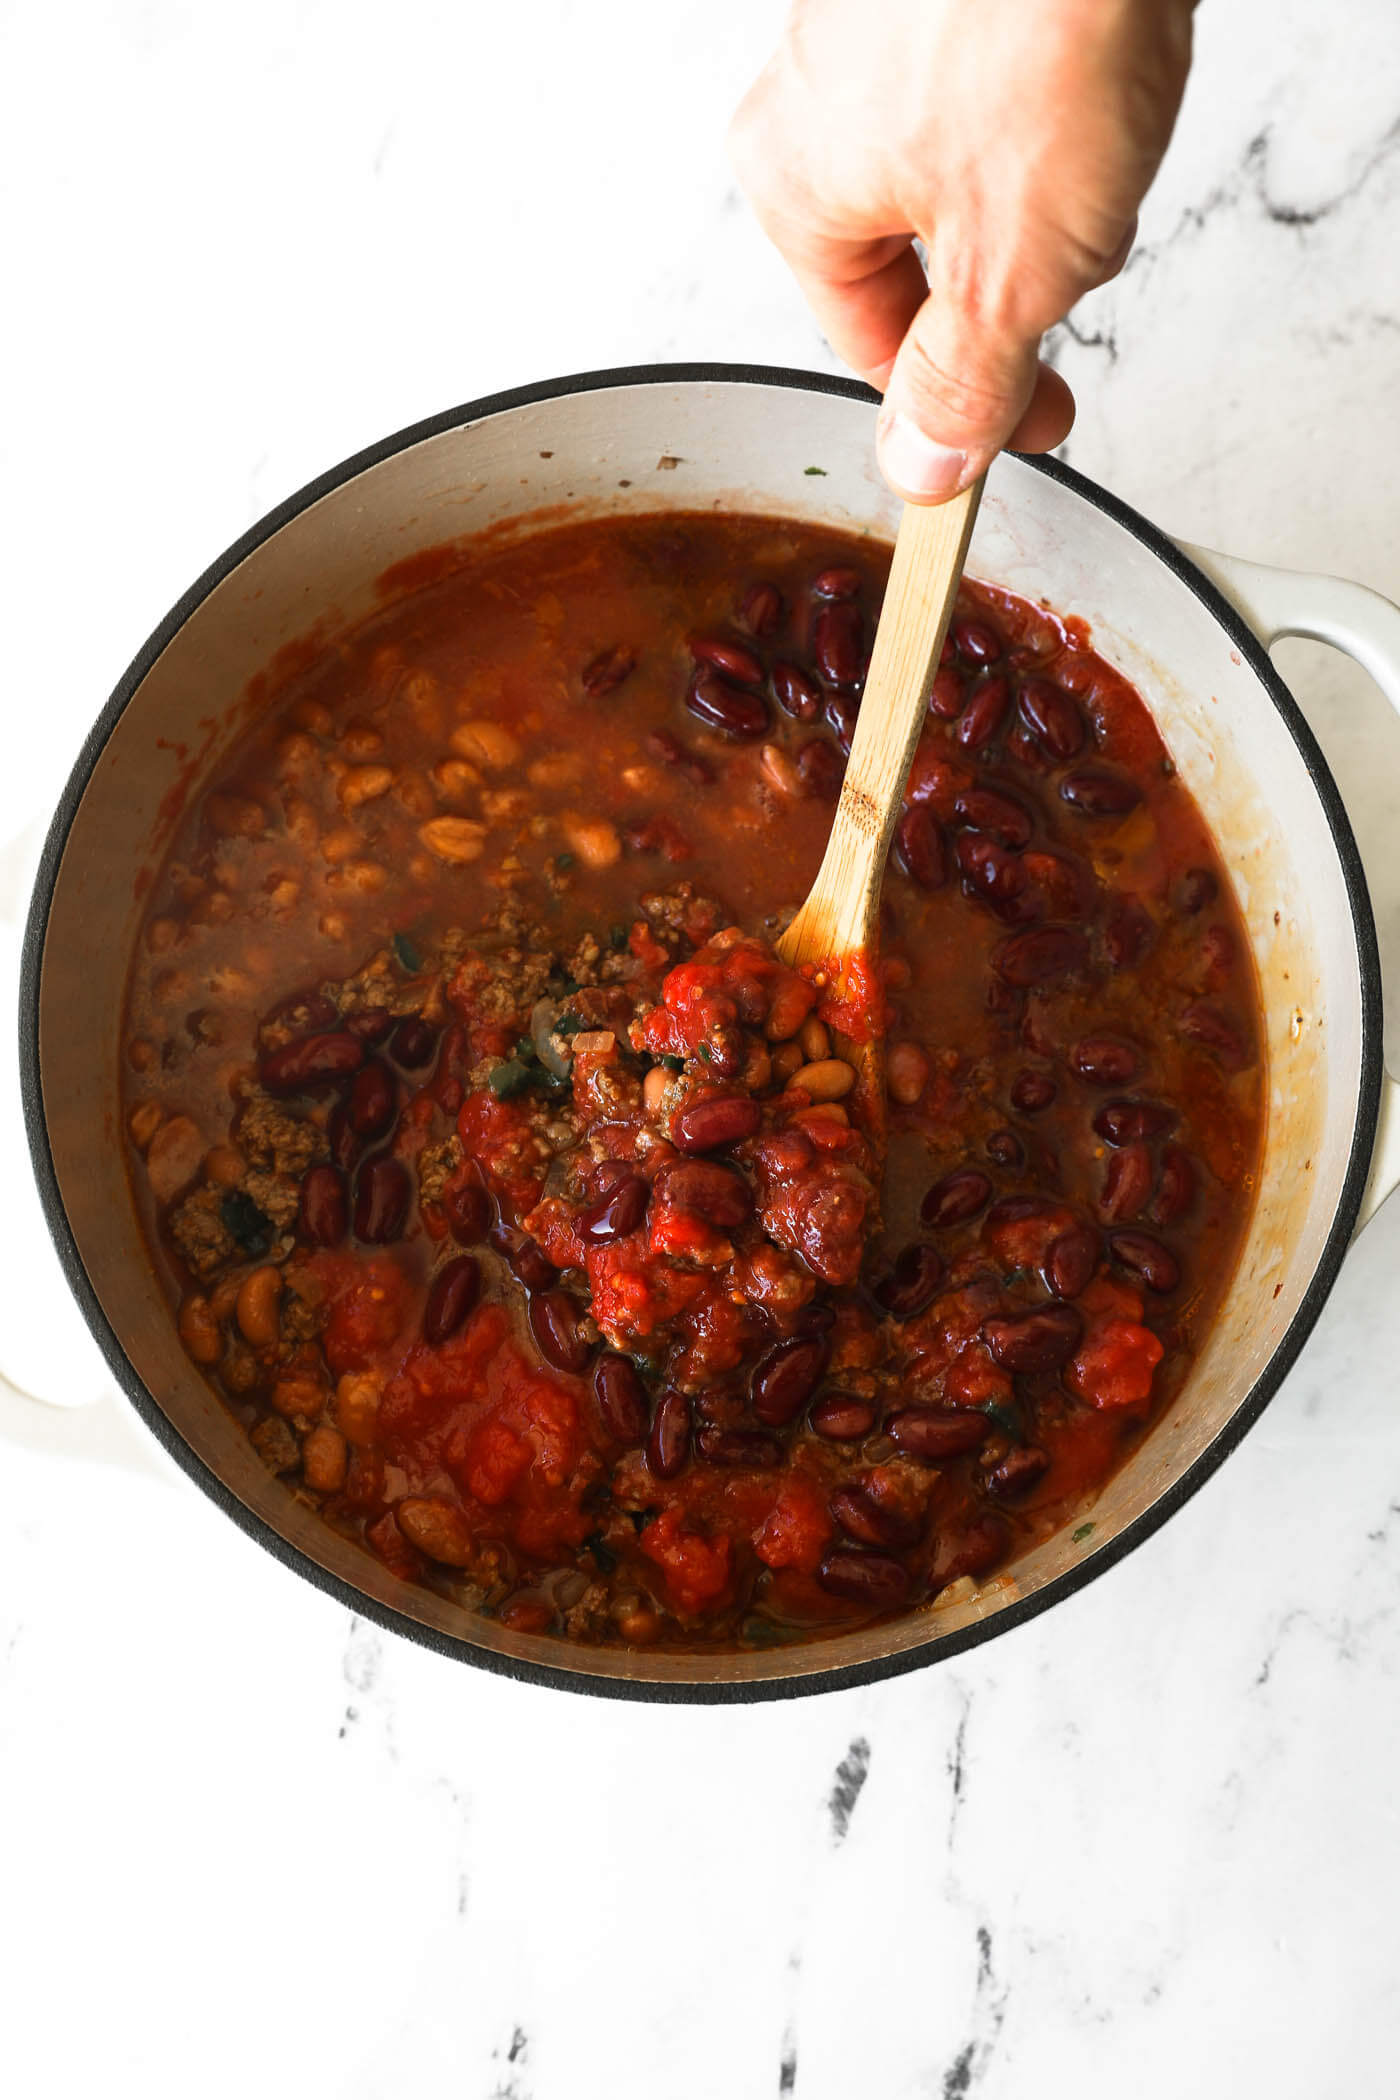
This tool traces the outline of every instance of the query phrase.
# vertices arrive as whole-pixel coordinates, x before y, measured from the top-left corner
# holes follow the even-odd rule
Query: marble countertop
[[[1271,2100],[1390,2087],[1400,2032],[1392,1921],[1400,1848],[1392,1775],[1400,1712],[1399,1205],[1361,1239],[1298,1366],[1240,1451],[1164,1531],[1072,1602],[935,1672],[794,1705],[718,1710],[617,1706],[495,1681],[384,1635],[284,1572],[188,1486],[100,1460],[7,1448],[0,1469],[0,1964],[13,2088],[29,2096],[462,2095],[464,2100],[809,2100],[1269,2094]],[[11,204],[3,548],[10,603],[0,862],[5,971],[47,813],[93,713],[144,636],[207,560],[285,493],[382,432],[499,386],[566,370],[667,357],[830,365],[830,355],[738,200],[722,157],[723,118],[775,35],[778,2],[487,6],[476,0],[247,0],[236,10],[150,0],[57,9],[19,0],[0,28],[12,93],[0,158]],[[1174,532],[1245,556],[1350,574],[1400,598],[1400,18],[1391,0],[1219,0],[1199,13],[1199,61],[1181,126],[1122,281],[1089,299],[1054,342],[1082,406],[1066,455]],[[1371,875],[1391,985],[1400,984],[1400,860],[1392,848],[1400,727],[1364,676],[1310,644],[1279,656],[1341,779]],[[102,1379],[29,1213],[12,1068],[0,1104],[0,1361],[82,1398]]]

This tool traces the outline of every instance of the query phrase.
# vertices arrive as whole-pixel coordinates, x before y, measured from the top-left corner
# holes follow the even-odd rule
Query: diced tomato
[[[471,1494],[488,1506],[497,1506],[506,1500],[530,1464],[532,1451],[526,1440],[498,1419],[488,1419],[479,1423],[471,1433],[465,1465],[466,1484]]]
[[[532,1207],[543,1184],[547,1163],[544,1152],[531,1127],[528,1109],[513,1100],[499,1100],[488,1088],[469,1093],[458,1116],[458,1133],[464,1150],[477,1161],[498,1193],[504,1193],[521,1212]]]
[[[870,1041],[887,1025],[888,1008],[880,975],[870,956],[863,951],[856,951],[838,964],[827,965],[826,973],[829,980],[817,1008],[818,1015],[828,1028],[854,1042]]]
[[[631,926],[628,943],[631,953],[649,972],[663,969],[669,959],[666,949],[655,939],[644,921],[637,921]]]
[[[804,1574],[814,1573],[833,1530],[825,1497],[815,1483],[804,1475],[793,1474],[785,1478],[774,1506],[752,1539],[758,1555],[770,1568],[795,1568]]]
[[[1037,1268],[1044,1262],[1053,1243],[1074,1224],[1074,1215],[1068,1208],[1056,1206],[1022,1218],[1004,1218],[988,1224],[983,1231],[983,1240],[1006,1270]]]
[[[1149,1328],[1127,1321],[1112,1321],[1086,1340],[1067,1368],[1067,1381],[1080,1397],[1096,1408],[1122,1408],[1139,1406],[1150,1397],[1154,1372],[1164,1353],[1162,1342]]]
[[[713,1289],[709,1276],[676,1268],[669,1261],[650,1259],[635,1234],[625,1239],[588,1249],[586,1260],[594,1319],[616,1346],[625,1349],[668,1328],[682,1314]]]
[[[331,1259],[337,1272],[322,1338],[328,1364],[337,1375],[367,1368],[383,1357],[398,1339],[408,1309],[409,1283],[396,1263],[386,1256],[355,1262],[343,1257]]]
[[[409,1440],[433,1428],[463,1403],[486,1400],[488,1367],[506,1339],[509,1324],[504,1308],[495,1304],[478,1305],[458,1334],[435,1346],[420,1341],[407,1353],[399,1374],[386,1387],[379,1407],[378,1430],[392,1448],[401,1448]]]
[[[583,1267],[586,1257],[586,1247],[576,1231],[577,1211],[560,1198],[550,1197],[538,1204],[523,1220],[524,1229],[535,1238],[549,1259],[558,1268]]]
[[[644,1528],[638,1540],[640,1551],[662,1569],[669,1598],[682,1612],[697,1613],[727,1597],[732,1575],[732,1546],[727,1536],[705,1536],[683,1528],[688,1520],[680,1506],[672,1506]]]
[[[967,1345],[947,1371],[944,1388],[945,1396],[951,1405],[972,1409],[1010,1400],[1014,1391],[1012,1376],[995,1363],[981,1342]]]

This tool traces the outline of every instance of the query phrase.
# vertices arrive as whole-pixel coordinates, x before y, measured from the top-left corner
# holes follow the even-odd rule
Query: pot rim
[[[121,1389],[165,1450],[222,1510],[277,1559],[357,1614],[440,1654],[531,1683],[601,1696],[676,1704],[735,1704],[803,1696],[878,1682],[951,1657],[1018,1627],[1087,1586],[1156,1532],[1215,1472],[1262,1413],[1298,1356],[1337,1278],[1363,1198],[1376,1134],[1382,1078],[1380,961],[1374,916],[1354,834],[1338,787],[1311,729],[1257,637],[1209,579],[1159,528],[1087,477],[1049,456],[1015,454],[1021,462],[1075,492],[1147,548],[1198,598],[1260,680],[1294,741],[1324,812],[1341,867],[1357,956],[1360,998],[1360,1079],[1355,1123],[1338,1205],[1310,1283],[1261,1375],[1207,1448],[1125,1529],[1074,1567],[985,1618],[892,1655],[791,1675],[726,1682],[639,1679],[588,1673],[505,1654],[424,1624],[324,1568],[244,1503],[189,1445],[135,1370],[95,1294],[69,1223],[53,1164],[44,1109],[39,1038],[42,961],[52,900],[67,840],[89,779],[119,718],[173,638],[215,588],[256,548],[325,495],[414,444],[517,408],[582,393],[652,385],[759,385],[827,395],[876,406],[881,396],[863,383],[833,374],[765,365],[678,362],[644,364],[564,375],[497,392],[420,420],[346,458],[274,507],[212,562],[159,623],[127,668],[89,731],[61,794],[41,854],[22,940],[19,1009],[20,1089],[31,1157],[46,1220],[70,1288]]]

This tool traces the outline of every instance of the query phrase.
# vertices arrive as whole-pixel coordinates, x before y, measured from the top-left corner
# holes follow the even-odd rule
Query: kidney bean
[[[987,1417],[977,1410],[953,1409],[914,1405],[889,1416],[885,1429],[898,1448],[909,1455],[927,1461],[937,1461],[979,1448],[990,1432]]]
[[[1006,1168],[1019,1168],[1025,1164],[1025,1149],[1020,1139],[1012,1130],[1004,1128],[993,1132],[987,1138],[985,1148],[988,1156],[994,1163]]]
[[[954,734],[961,747],[971,752],[982,751],[999,735],[1005,723],[1010,706],[1010,687],[1004,674],[991,674],[976,688],[958,720]]]
[[[1083,746],[1086,733],[1084,721],[1076,702],[1065,690],[1037,673],[1022,678],[1019,694],[1020,714],[1048,755],[1057,762],[1064,762],[1076,756]]]
[[[263,1026],[282,1025],[294,1026],[300,1035],[336,1029],[338,1022],[337,1010],[331,1000],[319,992],[303,991],[288,996],[269,1009],[263,1018]],[[343,1025],[348,1027],[352,1024],[347,1020]]]
[[[615,690],[629,677],[637,662],[636,651],[626,644],[618,643],[602,651],[591,660],[582,673],[582,683],[586,692],[592,697],[601,698]]]
[[[695,1446],[699,1455],[711,1464],[769,1469],[782,1463],[783,1451],[779,1440],[760,1431],[705,1426],[695,1434]]]
[[[939,720],[953,721],[959,717],[967,700],[969,686],[962,673],[950,665],[939,669],[933,680],[927,703],[929,713]]]
[[[1010,1546],[1011,1535],[1006,1521],[997,1512],[985,1511],[972,1520],[940,1572],[943,1587],[965,1576],[975,1577],[987,1572],[1004,1558]]]
[[[1025,1493],[1043,1477],[1050,1464],[1048,1453],[1036,1446],[1025,1446],[1013,1449],[986,1474],[986,1483],[989,1490],[1004,1500],[1012,1499]]]
[[[819,672],[828,683],[846,691],[856,691],[862,683],[864,674],[864,619],[858,606],[848,599],[824,603],[814,619],[812,637],[813,653]]]
[[[1180,1266],[1175,1256],[1158,1240],[1146,1233],[1135,1231],[1111,1235],[1108,1249],[1115,1260],[1140,1277],[1145,1286],[1154,1293],[1165,1294],[1173,1290],[1180,1279]]]
[[[1149,915],[1136,897],[1126,894],[1113,905],[1105,921],[1103,933],[1104,947],[1112,967],[1116,970],[1133,968],[1143,959],[1155,935],[1155,928]]]
[[[608,1243],[638,1230],[646,1215],[649,1193],[646,1181],[640,1174],[628,1173],[577,1217],[576,1228],[581,1238],[592,1244]]]
[[[982,897],[1001,917],[1039,916],[1042,908],[1039,898],[1030,890],[1025,869],[1021,861],[991,838],[978,833],[962,833],[955,842],[955,852],[966,892]]]
[[[669,1164],[658,1177],[658,1184],[668,1205],[698,1216],[719,1229],[727,1231],[744,1223],[753,1211],[753,1196],[748,1184],[737,1170],[721,1163],[702,1159],[682,1159]]]
[[[1046,1287],[1053,1297],[1063,1301],[1076,1299],[1087,1287],[1096,1269],[1099,1245],[1097,1234],[1085,1224],[1076,1223],[1055,1239],[1047,1250],[1042,1275]]]
[[[1076,1074],[1091,1084],[1099,1086],[1118,1086],[1130,1082],[1137,1070],[1138,1054],[1135,1047],[1118,1039],[1104,1036],[1081,1038],[1070,1051],[1070,1062]]]
[[[1082,1319],[1069,1305],[1059,1304],[1018,1317],[993,1317],[983,1322],[980,1335],[996,1362],[1005,1369],[1015,1372],[1031,1372],[1058,1367],[1074,1351],[1083,1331]]]
[[[259,1080],[267,1092],[281,1098],[305,1092],[319,1092],[343,1082],[357,1071],[364,1058],[364,1047],[357,1038],[344,1030],[305,1035],[264,1054],[259,1062]]]
[[[905,1601],[910,1583],[909,1573],[899,1560],[880,1552],[838,1548],[828,1553],[820,1565],[817,1576],[818,1583],[830,1593],[864,1606],[872,1612],[894,1610]]]
[[[327,1247],[338,1246],[344,1239],[348,1221],[348,1209],[344,1178],[334,1165],[319,1164],[311,1167],[303,1178],[299,1199],[298,1228],[301,1237],[312,1244]]]
[[[833,730],[839,748],[843,754],[849,755],[852,745],[859,713],[859,699],[850,693],[833,692],[827,696],[824,705],[825,716]]]
[[[1000,658],[1004,652],[1003,640],[987,622],[962,616],[953,620],[950,631],[956,649],[963,656],[979,666],[984,666]]]
[[[396,1090],[394,1081],[387,1068],[379,1060],[370,1060],[354,1075],[347,1103],[347,1116],[351,1127],[360,1138],[372,1139],[382,1136],[393,1123],[396,1109]]]
[[[906,1321],[921,1314],[933,1300],[944,1275],[945,1265],[937,1250],[928,1245],[916,1243],[904,1248],[888,1272],[874,1287],[871,1295],[886,1314],[899,1321]]]
[[[357,1172],[354,1185],[353,1226],[355,1236],[363,1242],[377,1245],[388,1244],[402,1236],[413,1195],[412,1179],[405,1163],[392,1154],[380,1153],[364,1161]]]
[[[830,601],[850,599],[857,597],[861,589],[861,576],[853,567],[833,566],[825,569],[816,576],[811,587],[813,596],[821,600]]]
[[[740,606],[739,616],[742,622],[756,638],[765,638],[774,633],[782,622],[785,608],[783,599],[777,587],[770,582],[762,581],[751,585]]]
[[[750,1392],[752,1410],[758,1421],[768,1427],[778,1427],[792,1420],[803,1409],[820,1381],[830,1349],[823,1336],[782,1341],[760,1361],[753,1373]]]
[[[812,1431],[829,1440],[843,1442],[855,1442],[867,1435],[874,1426],[875,1412],[874,1404],[855,1395],[833,1390],[822,1397],[812,1406],[809,1418]]]
[[[1163,1149],[1161,1170],[1156,1192],[1147,1209],[1147,1215],[1155,1225],[1164,1227],[1174,1222],[1188,1209],[1195,1195],[1197,1184],[1196,1170],[1190,1155],[1180,1145],[1170,1144]]]
[[[750,1097],[739,1095],[716,1095],[693,1101],[672,1116],[671,1137],[678,1149],[688,1154],[704,1153],[749,1137],[758,1130],[761,1120],[759,1104]]]
[[[923,1200],[921,1214],[924,1224],[934,1229],[944,1229],[964,1223],[976,1216],[986,1205],[992,1195],[992,1184],[986,1174],[976,1168],[960,1168],[947,1174],[930,1188]]]
[[[904,811],[896,826],[896,846],[901,863],[913,880],[923,889],[933,891],[945,886],[948,876],[948,858],[945,837],[937,819],[926,803],[917,802]]]
[[[999,1197],[989,1210],[984,1225],[984,1235],[994,1233],[1006,1225],[1023,1222],[1028,1219],[1045,1217],[1057,1206],[1052,1198],[1045,1196],[1016,1195]]]
[[[1179,1023],[1181,1034],[1211,1051],[1229,1068],[1240,1069],[1250,1061],[1241,1035],[1232,1023],[1215,1007],[1204,1001],[1197,1001],[1186,1008]]]
[[[436,1345],[446,1341],[461,1328],[479,1295],[480,1279],[477,1260],[468,1253],[453,1258],[443,1265],[432,1278],[423,1314],[423,1335],[426,1342]]]
[[[685,1466],[689,1453],[691,1434],[691,1407],[686,1395],[669,1386],[663,1393],[654,1412],[645,1448],[646,1463],[653,1476],[662,1479],[674,1478]]]
[[[861,1544],[877,1547],[907,1547],[917,1540],[920,1528],[918,1523],[896,1508],[880,1504],[870,1492],[861,1486],[852,1484],[839,1488],[831,1495],[828,1505],[831,1516],[842,1531]]]
[[[714,776],[711,767],[701,757],[668,731],[655,730],[648,733],[644,739],[644,747],[651,756],[674,768],[686,779],[696,786],[712,783]]]
[[[523,1288],[532,1293],[547,1292],[558,1282],[558,1271],[534,1238],[500,1221],[490,1231],[491,1242],[504,1257],[512,1273]]]
[[[1152,1160],[1146,1144],[1132,1141],[1110,1155],[1099,1207],[1105,1217],[1115,1223],[1127,1222],[1139,1216],[1152,1190],[1154,1177]]]
[[[598,1358],[593,1377],[593,1389],[605,1433],[616,1442],[628,1447],[640,1443],[647,1434],[649,1416],[646,1389],[639,1373],[629,1358],[609,1351]]]
[[[686,705],[693,714],[708,725],[738,739],[752,739],[762,736],[769,725],[769,709],[762,696],[734,684],[715,671],[707,668],[696,673],[687,692]]]
[[[443,1195],[441,1201],[454,1239],[463,1246],[475,1246],[486,1237],[492,1221],[493,1205],[479,1168],[470,1160],[461,1180]]]
[[[756,688],[763,684],[764,667],[756,653],[742,643],[720,637],[692,638],[689,645],[692,656],[697,663],[707,666],[739,685]]]
[[[1173,900],[1176,910],[1185,916],[1195,916],[1215,900],[1220,892],[1217,877],[1209,868],[1196,867],[1185,871],[1175,886]]]
[[[815,737],[803,744],[797,754],[796,762],[799,775],[810,793],[821,799],[834,802],[839,798],[844,776],[844,765],[834,746],[822,737]]]
[[[361,1012],[344,1016],[342,1026],[367,1045],[372,1047],[381,1044],[393,1029],[395,1017],[387,1009],[371,1008]]]
[[[566,1292],[557,1288],[531,1294],[528,1307],[528,1320],[532,1335],[541,1354],[550,1365],[564,1372],[578,1373],[585,1369],[592,1355],[592,1346],[580,1327],[579,1309]]]
[[[804,1306],[796,1315],[793,1321],[793,1332],[802,1337],[827,1334],[835,1324],[836,1315],[833,1306],[819,1301],[813,1301]]]
[[[430,1062],[435,1052],[437,1040],[437,1032],[430,1023],[418,1016],[407,1016],[397,1025],[390,1046],[391,1054],[399,1065],[410,1070],[420,1069]]]
[[[1060,789],[1062,799],[1083,814],[1093,817],[1120,816],[1135,808],[1142,799],[1140,786],[1129,778],[1099,769],[1083,768],[1065,777]]]
[[[1016,719],[1005,738],[1003,748],[1006,755],[1014,759],[1028,771],[1043,779],[1053,770],[1053,762],[1022,721]]]
[[[336,1167],[347,1173],[353,1169],[361,1149],[359,1140],[350,1121],[347,1102],[341,1101],[333,1107],[327,1123],[327,1137],[332,1161]]]
[[[1177,1111],[1163,1104],[1139,1099],[1123,1099],[1106,1103],[1093,1118],[1093,1130],[1112,1145],[1118,1146],[1153,1138],[1172,1128],[1177,1120]]]
[[[1028,844],[1032,834],[1032,821],[1029,811],[1012,797],[990,788],[973,787],[958,795],[954,805],[954,815],[959,822],[976,831],[987,833],[1004,847],[1018,851]]]
[[[1055,1081],[1049,1074],[1027,1068],[1017,1073],[1009,1090],[1009,1099],[1012,1107],[1018,1112],[1024,1114],[1038,1113],[1053,1102],[1057,1091]]]
[[[780,661],[773,664],[771,676],[772,689],[780,707],[791,717],[804,722],[816,721],[822,710],[822,695],[814,681],[800,668],[788,662]]]
[[[1082,971],[1088,959],[1087,939],[1076,929],[1059,926],[1047,926],[1020,933],[1002,942],[992,955],[993,968],[1008,983],[1025,989],[1038,987]]]

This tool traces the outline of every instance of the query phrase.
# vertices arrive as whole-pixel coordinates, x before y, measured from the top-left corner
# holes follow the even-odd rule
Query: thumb
[[[939,503],[971,484],[988,466],[1019,424],[1036,388],[1038,337],[1020,340],[969,314],[955,298],[935,287],[921,305],[904,338],[893,365],[877,427],[878,458],[885,477],[907,501]]]

